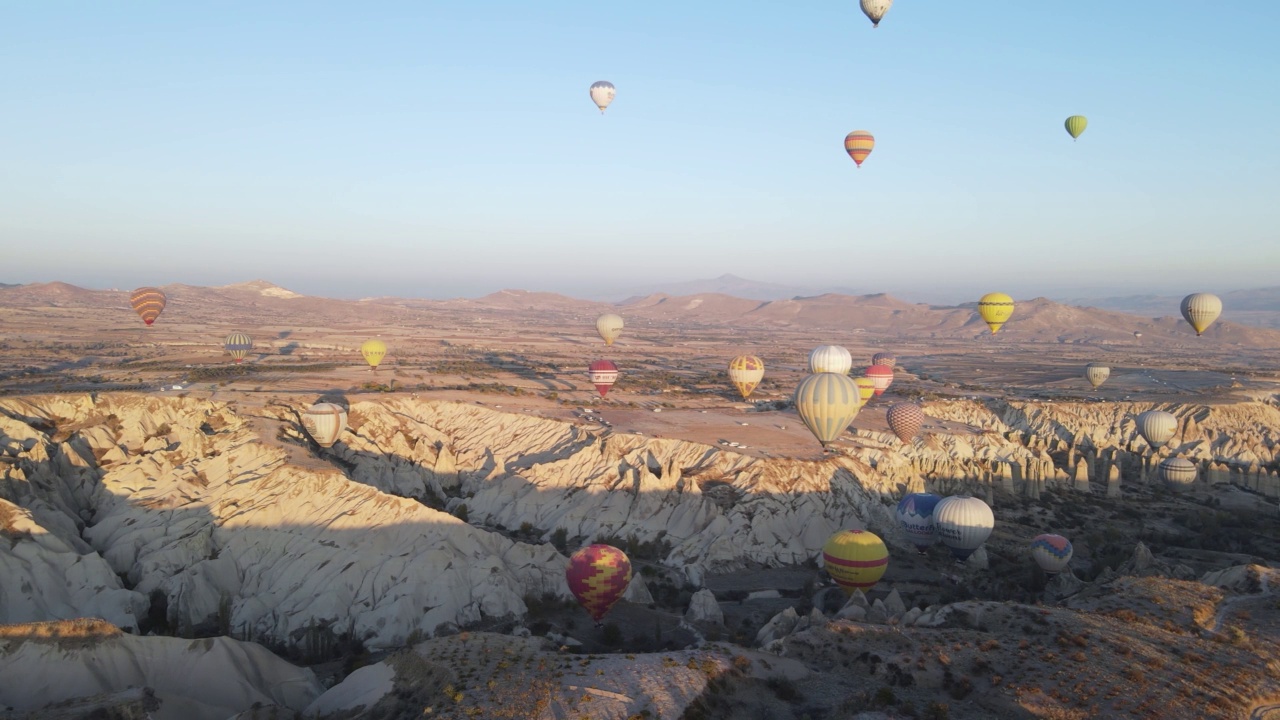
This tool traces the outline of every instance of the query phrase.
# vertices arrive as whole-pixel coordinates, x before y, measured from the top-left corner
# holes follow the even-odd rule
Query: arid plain
[[[1014,318],[993,337],[971,307],[935,307],[879,296],[832,295],[767,302],[717,295],[649,296],[611,305],[513,289],[473,300],[324,300],[258,282],[219,288],[164,286],[169,305],[153,327],[143,327],[122,292],[92,291],[58,283],[0,288],[0,624],[1,717],[150,717],[877,718],[1267,717],[1280,703],[1280,435],[1280,330],[1220,321],[1198,338],[1172,307],[1156,318],[1020,298]],[[788,403],[814,345],[846,346],[859,372],[879,350],[897,355],[895,382],[825,454]],[[919,556],[896,525],[892,510],[904,493],[923,490],[985,498],[997,520],[987,546],[962,567],[938,548]],[[611,542],[630,554],[637,579],[600,628],[573,602],[563,577],[567,554],[593,541]],[[822,544],[836,529],[870,528],[890,545],[890,569],[872,592],[848,601],[819,568]],[[302,433],[297,414],[321,398],[348,407],[351,428],[333,448],[319,449]],[[1072,571],[1049,580],[1029,558],[1029,539],[1046,531],[1073,540]],[[929,420],[913,445],[888,433],[884,408],[904,398],[922,403]],[[1177,440],[1156,453],[1136,433],[1134,416],[1155,407],[1178,416]],[[727,383],[725,363],[742,352],[763,357],[767,375],[748,403]],[[1157,481],[1155,463],[1173,453],[1197,463],[1199,480],[1177,495]],[[601,357],[617,362],[622,376],[603,401],[587,379],[586,365]],[[239,365],[222,352],[222,339],[235,330],[251,335],[255,348]],[[593,324],[604,311],[626,319],[621,339],[606,349]],[[387,359],[372,373],[357,350],[371,336],[388,343]],[[1112,376],[1095,391],[1082,376],[1087,362],[1107,363]]]

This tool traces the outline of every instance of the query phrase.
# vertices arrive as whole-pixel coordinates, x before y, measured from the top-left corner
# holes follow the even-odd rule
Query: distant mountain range
[[[779,300],[832,293],[856,295],[857,291],[849,288],[829,287],[817,288],[771,283],[742,278],[732,274],[725,274],[714,279],[702,279],[637,287],[598,297],[598,299],[610,301],[621,301],[658,294],[673,296],[689,296],[707,294],[718,294],[754,300]]]

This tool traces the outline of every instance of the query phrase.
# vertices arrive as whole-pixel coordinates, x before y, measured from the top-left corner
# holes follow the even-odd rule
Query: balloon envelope
[[[731,381],[744,399],[748,398],[763,378],[764,370],[764,363],[760,358],[750,355],[740,355],[731,360],[728,367],[728,374]]]
[[[891,431],[904,443],[911,443],[921,430],[925,419],[925,415],[921,407],[914,403],[896,403],[887,410],[886,418]]]
[[[611,82],[605,81],[597,81],[591,85],[589,90],[591,99],[603,114],[616,95],[616,88]]]
[[[856,416],[861,405],[857,387],[853,381],[845,375],[834,373],[819,373],[808,376],[799,383],[794,395],[794,402],[798,413],[805,424],[824,447],[843,433]]]
[[[1084,131],[1087,125],[1087,118],[1080,115],[1074,115],[1067,118],[1064,124],[1067,131],[1074,139],[1078,138]]]
[[[878,24],[891,7],[893,0],[860,0],[860,7],[862,11],[873,23],[873,28],[878,26]]]
[[[893,382],[894,376],[893,370],[887,366],[879,365],[872,365],[865,370],[864,375],[874,381],[874,395],[879,396],[883,394]]]
[[[131,294],[130,299],[131,307],[142,319],[147,326],[151,326],[164,309],[167,302],[167,296],[160,290],[153,287],[143,287],[134,290]]]
[[[872,398],[875,393],[875,388],[876,382],[873,378],[865,377],[853,378],[859,393],[860,404],[864,405]]]
[[[1172,439],[1177,429],[1177,420],[1175,416],[1165,411],[1152,410],[1141,413],[1136,420],[1138,432],[1149,445],[1154,448],[1161,448]]]
[[[810,354],[808,360],[808,368],[810,373],[829,373],[846,374],[852,369],[852,357],[848,350],[840,346],[828,345],[816,347]]]
[[[943,498],[931,493],[913,493],[904,497],[899,503],[896,510],[896,516],[909,541],[913,543],[921,554],[937,541],[936,528],[934,514],[936,506]]]
[[[311,406],[302,415],[305,427],[315,441],[321,446],[327,448],[335,444],[341,434],[345,430],[347,421],[347,413],[345,409],[338,405],[331,403],[319,403]]]
[[[892,369],[896,367],[896,358],[893,354],[886,352],[877,352],[872,359],[872,365],[883,365]]]
[[[845,143],[845,148],[850,157],[855,161],[856,165],[860,168],[862,163],[871,152],[874,147],[874,138],[871,133],[864,130],[856,130],[851,132],[846,136]]]
[[[1158,466],[1158,475],[1167,486],[1175,490],[1184,490],[1193,486],[1197,477],[1197,468],[1191,461],[1181,457],[1171,457],[1163,460]]]
[[[367,340],[361,345],[361,353],[366,362],[373,368],[377,368],[387,352],[387,345],[381,340],[376,338]]]
[[[603,544],[594,544],[579,550],[571,555],[566,570],[566,579],[573,595],[594,620],[598,622],[624,594],[632,578],[632,569],[628,557],[619,549]]]
[[[619,374],[618,367],[610,360],[598,360],[589,365],[589,378],[598,391],[601,397],[605,397],[618,378]]]
[[[873,587],[883,575],[888,565],[889,554],[883,541],[875,534],[862,530],[843,530],[834,534],[823,546],[823,556],[825,569],[835,582],[849,595],[856,589],[866,591]]]
[[[611,346],[620,334],[624,326],[623,319],[619,316],[611,313],[602,315],[597,319],[596,324],[598,333],[605,342],[607,346]]]
[[[1073,554],[1073,549],[1070,541],[1060,535],[1050,534],[1041,534],[1033,539],[1030,546],[1031,554],[1042,570],[1048,574],[1056,575],[1066,568]]]
[[[981,317],[990,327],[993,335],[1009,320],[1014,310],[1014,301],[1009,295],[997,292],[984,295],[979,301],[978,310]]]
[[[939,502],[934,508],[934,516],[938,536],[958,560],[962,561],[966,559],[983,544],[990,535],[994,526],[994,516],[990,507],[983,501],[977,498],[962,495],[948,497]]]
[[[252,348],[252,339],[247,335],[240,332],[231,333],[226,339],[223,347],[236,363],[240,363],[247,355]]]
[[[1186,296],[1181,303],[1181,313],[1188,323],[1195,329],[1197,336],[1201,335],[1220,315],[1222,310],[1222,302],[1216,295],[1205,293],[1197,293]]]
[[[1110,368],[1100,363],[1091,363],[1086,366],[1085,372],[1085,376],[1095,390],[1109,378],[1110,372]]]

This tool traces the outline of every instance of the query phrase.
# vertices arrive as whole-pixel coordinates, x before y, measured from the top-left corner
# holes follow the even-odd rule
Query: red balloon
[[[589,374],[590,380],[595,386],[602,398],[606,396],[608,391],[615,383],[619,375],[618,367],[611,361],[607,360],[597,360],[589,365]]]
[[[894,371],[890,366],[876,364],[871,366],[864,372],[864,376],[872,379],[875,384],[874,394],[879,397],[892,383],[894,376]]]
[[[566,579],[573,595],[597,623],[624,594],[632,577],[631,565],[627,556],[621,550],[605,544],[594,544],[572,553],[566,571]]]
[[[886,416],[889,427],[902,442],[910,444],[922,428],[925,418],[922,408],[914,403],[897,403],[889,407]]]

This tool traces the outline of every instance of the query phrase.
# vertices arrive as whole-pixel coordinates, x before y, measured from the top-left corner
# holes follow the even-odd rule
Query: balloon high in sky
[[[895,2],[873,31],[869,15],[888,2],[762,3],[696,2],[507,4],[392,2],[362,6],[282,0],[270,3],[6,3],[0,34],[7,72],[0,124],[0,228],[9,283],[59,280],[102,289],[176,284],[219,285],[263,278],[302,293],[333,297],[475,297],[508,287],[620,298],[637,285],[735,274],[755,280],[967,302],[996,287],[1019,298],[1172,295],[1274,285],[1280,154],[1280,95],[1269,91],[1280,71],[1274,40],[1280,4],[1262,0],[1232,5],[1229,23],[1206,20],[1204,3],[1109,3],[1103,16],[1070,3],[1006,2],[998,10],[955,2]],[[839,144],[851,130],[868,130],[877,143],[858,171]],[[848,266],[850,249],[869,237],[877,241],[874,267]],[[602,116],[589,88],[601,80],[618,93]],[[1088,116],[1088,130],[1073,144],[1062,125],[1073,114]],[[1213,140],[1194,157],[1182,151],[1190,132]],[[1203,253],[1205,240],[1217,237],[1230,252]]]

